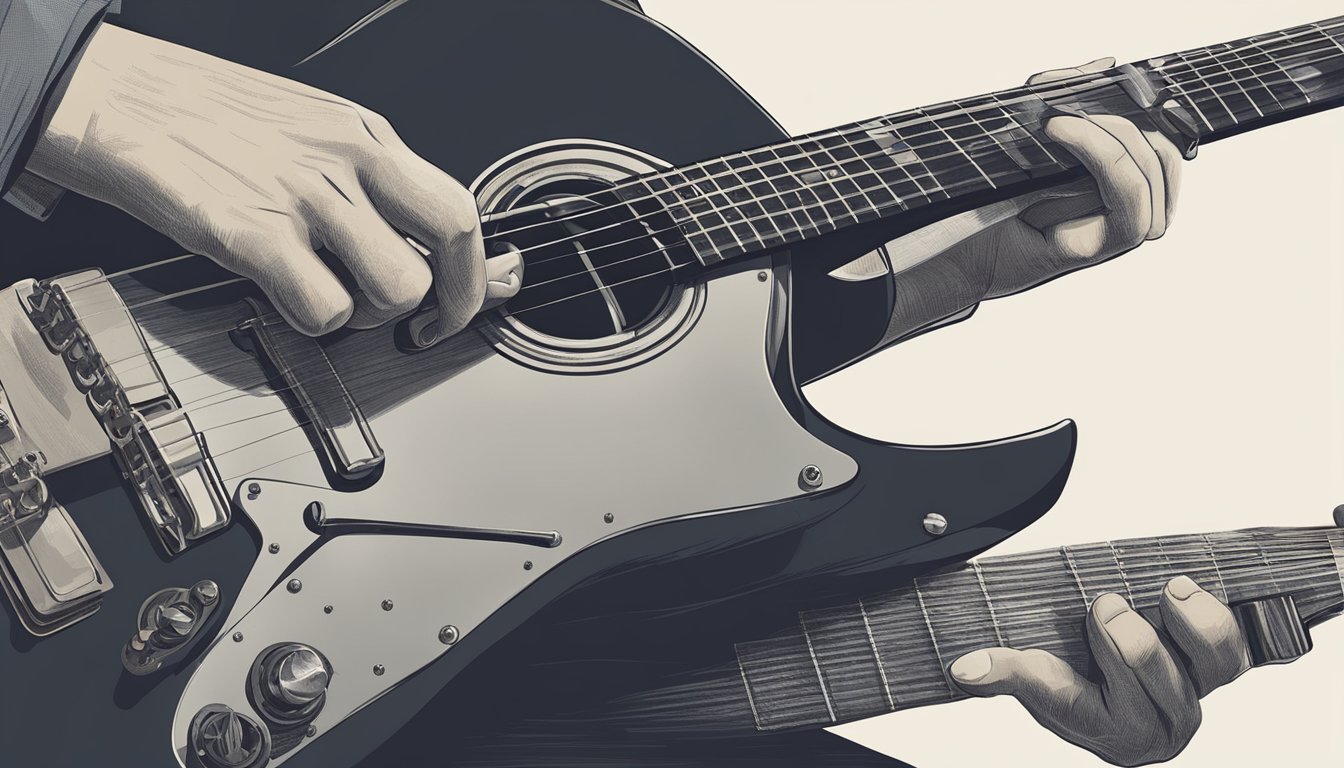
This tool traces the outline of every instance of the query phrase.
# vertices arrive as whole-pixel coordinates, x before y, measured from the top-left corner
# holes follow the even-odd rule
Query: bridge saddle
[[[231,509],[202,432],[198,432],[170,389],[124,301],[100,271],[94,270],[33,283],[25,298],[28,316],[49,351],[61,357],[72,383],[110,443],[110,449],[168,554],[177,554],[198,540],[229,525]]]

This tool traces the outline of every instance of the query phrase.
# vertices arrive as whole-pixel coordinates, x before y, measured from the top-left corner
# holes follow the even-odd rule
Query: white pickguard
[[[762,504],[802,495],[797,473],[808,463],[821,467],[825,489],[844,484],[857,474],[856,462],[804,432],[782,405],[770,380],[766,357],[777,282],[752,270],[714,280],[697,326],[675,347],[635,367],[599,375],[565,375],[534,370],[486,349],[480,338],[413,356],[393,352],[388,338],[330,352],[339,372],[349,377],[345,355],[384,349],[388,360],[363,360],[355,368],[383,371],[389,391],[407,387],[405,369],[422,372],[416,385],[384,403],[361,403],[387,455],[385,473],[374,486],[354,494],[330,491],[311,456],[301,456],[234,479],[237,501],[262,534],[263,550],[237,604],[185,690],[173,727],[173,745],[181,757],[191,716],[204,704],[221,703],[252,713],[242,685],[257,653],[276,642],[297,641],[315,646],[330,659],[336,672],[316,728],[322,733],[449,649],[438,639],[441,628],[451,623],[464,636],[537,577],[593,542],[660,521]],[[560,532],[563,542],[554,548],[500,542],[380,535],[343,536],[330,540],[277,584],[283,569],[315,536],[302,525],[304,508],[320,500],[331,517]],[[219,457],[223,478],[282,458],[307,444],[301,429]],[[276,397],[239,397],[240,414],[275,411]],[[259,439],[282,428],[288,413],[251,419]],[[285,588],[290,578],[303,583],[298,593]],[[216,380],[201,391],[219,390],[227,382]],[[246,492],[254,480],[261,493]],[[216,452],[215,432],[206,431]],[[264,548],[279,543],[277,555]]]

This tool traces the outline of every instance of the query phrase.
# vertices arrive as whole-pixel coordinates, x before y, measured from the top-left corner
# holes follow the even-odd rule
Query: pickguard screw
[[[290,580],[287,584],[287,590],[291,593],[296,593],[300,592],[303,586],[301,580],[296,578]]]
[[[384,599],[381,604],[382,609],[385,611],[390,611],[393,609],[394,605],[393,601],[389,599]]]
[[[446,645],[453,645],[459,639],[460,635],[459,631],[454,625],[445,625],[440,631],[438,635],[440,642]]]
[[[317,729],[315,725],[309,725],[309,726],[306,732],[307,737],[311,738],[315,736],[317,732]]]
[[[251,482],[247,487],[247,491],[250,497],[254,497],[258,496],[261,491],[261,486],[256,482]]]
[[[242,642],[244,638],[243,633],[239,632],[235,632],[232,636],[233,642]]]
[[[323,609],[325,614],[330,614],[333,612],[334,608],[332,605],[325,605]]]
[[[605,513],[603,517],[605,523],[611,524],[614,520],[614,513]]]
[[[268,547],[268,553],[275,554],[279,553],[280,549],[280,545],[277,543],[271,543]]]
[[[524,562],[523,566],[524,570],[532,570],[533,566],[533,562],[529,560]]]
[[[946,518],[940,514],[936,513],[929,513],[924,518],[922,524],[925,531],[930,534],[936,536],[944,534],[948,527],[948,522]]]
[[[768,278],[767,272],[763,271],[759,271],[757,275],[757,279],[761,282],[765,282]]]
[[[384,665],[378,664],[373,666],[373,672],[375,676],[382,676],[385,671]]]
[[[821,487],[823,483],[823,477],[821,469],[815,465],[809,464],[802,468],[799,474],[799,482],[800,486],[806,489],[815,489]]]

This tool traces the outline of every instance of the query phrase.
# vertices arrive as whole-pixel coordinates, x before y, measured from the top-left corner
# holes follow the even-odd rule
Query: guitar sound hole
[[[606,183],[587,178],[558,180],[536,186],[512,202],[511,209],[559,200],[585,199],[592,202],[590,209],[557,213],[552,219],[523,214],[500,221],[485,231],[488,252],[495,255],[516,248],[522,252],[524,263],[523,288],[504,308],[516,321],[549,336],[577,340],[599,339],[633,332],[657,315],[673,295],[682,272],[694,261],[662,206],[641,201],[622,205]]]

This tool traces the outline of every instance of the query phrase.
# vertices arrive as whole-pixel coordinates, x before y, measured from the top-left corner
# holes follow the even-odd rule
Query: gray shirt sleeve
[[[107,12],[114,12],[120,0],[0,0],[0,192],[5,192],[5,199],[34,215],[45,218],[60,197],[60,188],[23,171],[24,165],[71,71],[91,33]]]

